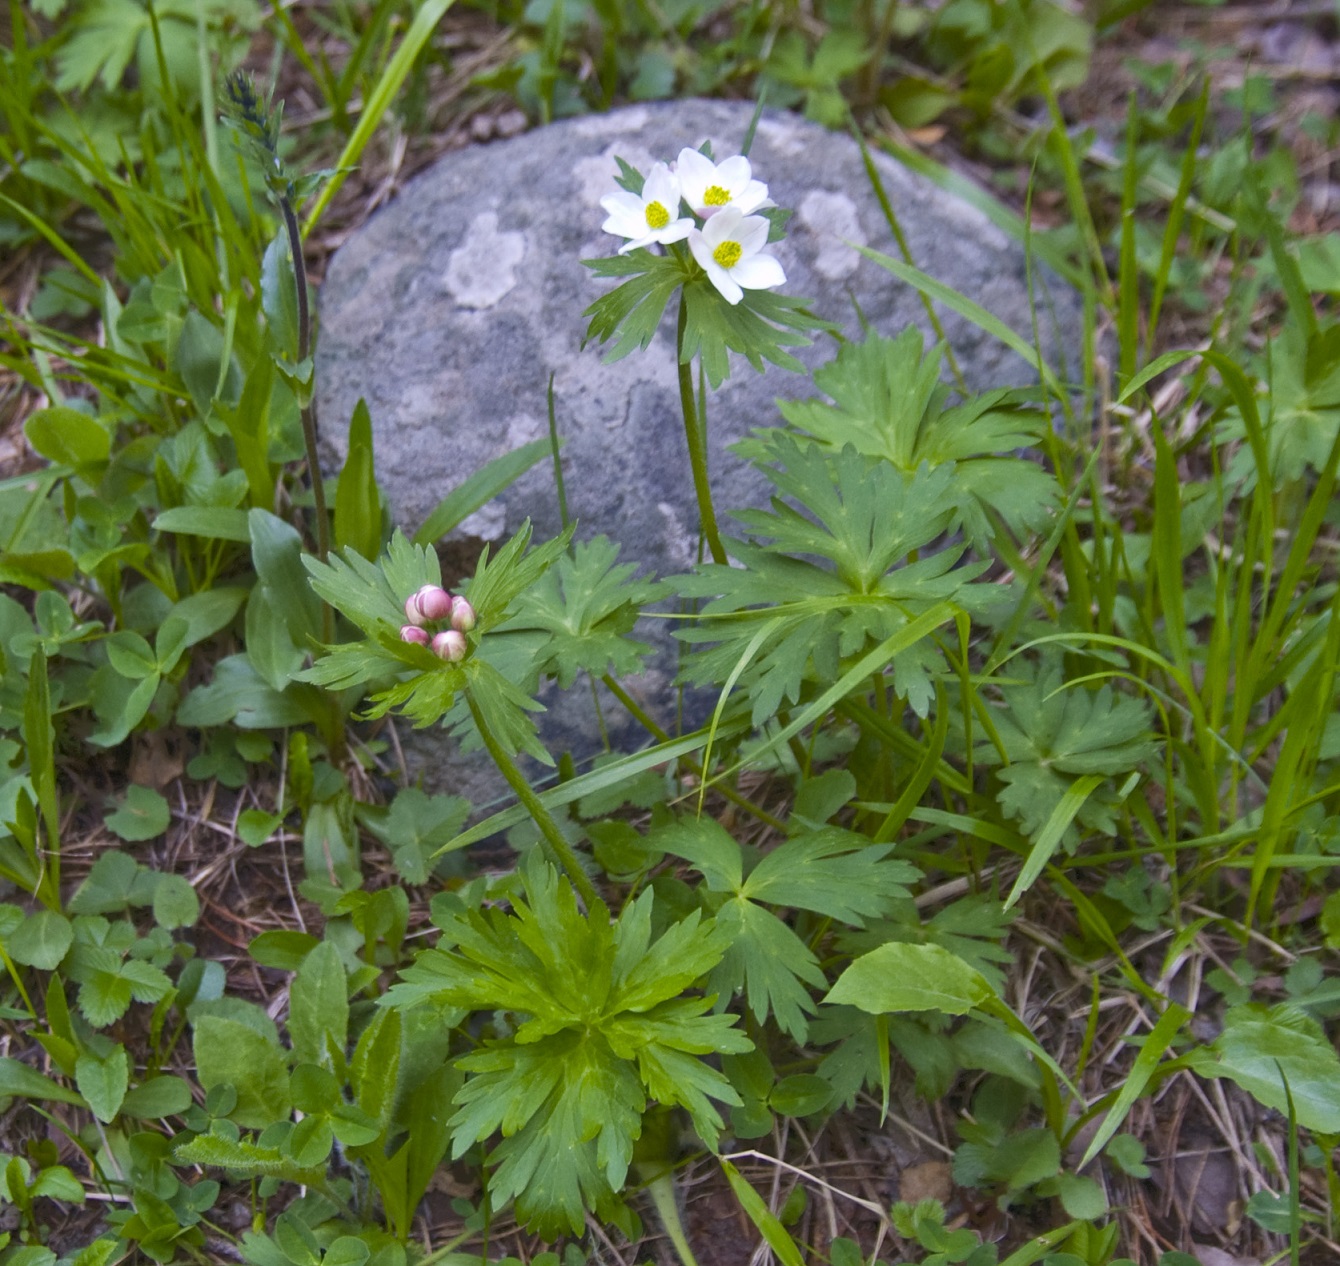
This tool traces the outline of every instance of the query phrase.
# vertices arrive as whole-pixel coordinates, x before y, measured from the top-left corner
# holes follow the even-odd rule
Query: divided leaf
[[[1059,662],[1034,669],[1031,680],[1002,690],[1008,706],[993,719],[1010,764],[998,769],[998,776],[1005,785],[998,797],[1001,806],[1028,835],[1037,836],[1074,783],[1086,774],[1114,778],[1135,769],[1151,752],[1148,710],[1139,700],[1115,694],[1109,685],[1094,690],[1083,684],[1064,686]],[[1078,821],[1092,829],[1110,833],[1115,829],[1115,795],[1101,786],[1079,808]],[[1001,765],[1001,754],[992,743],[983,743],[975,754],[981,764]],[[1061,838],[1072,849],[1080,836],[1072,823]]]
[[[659,596],[663,586],[649,580],[633,580],[636,564],[615,564],[620,548],[605,536],[576,544],[571,555],[564,554],[519,600],[517,611],[504,629],[542,629],[550,635],[537,668],[556,677],[560,688],[569,690],[582,670],[597,678],[608,671],[620,677],[639,673],[650,646],[629,636],[644,605]]]
[[[726,1079],[698,1056],[749,1049],[751,1043],[733,1027],[735,1017],[705,1014],[713,999],[682,993],[718,962],[727,942],[720,929],[694,914],[651,941],[651,891],[632,902],[614,922],[600,903],[584,916],[568,882],[537,858],[523,872],[524,897],[514,900],[511,913],[494,908],[460,914],[443,926],[445,947],[424,951],[387,994],[389,1005],[514,1012],[520,1021],[513,1036],[487,1042],[457,1063],[468,1074],[451,1121],[454,1156],[499,1131],[504,1139],[490,1157],[498,1166],[490,1187],[497,1199],[516,1198],[519,1215],[544,1235],[581,1231],[587,1207],[607,1212],[624,1181],[648,1097],[687,1108],[703,1140],[713,1145],[722,1123],[711,1101],[739,1102]]]
[[[834,452],[850,445],[863,455],[884,460],[909,476],[923,464],[933,469],[953,462],[955,475],[948,495],[953,514],[952,527],[961,527],[974,547],[989,544],[995,533],[992,513],[1018,538],[1045,525],[1059,499],[1058,482],[1034,460],[1015,456],[1015,450],[1037,445],[1046,433],[1047,417],[1018,391],[996,390],[948,407],[949,389],[940,382],[941,346],[923,354],[922,333],[912,326],[894,340],[871,333],[862,341],[844,343],[834,360],[814,372],[814,384],[833,400],[778,401],[785,420]]]
[[[717,926],[730,934],[730,948],[708,978],[720,1009],[741,990],[752,1013],[761,1024],[772,1014],[783,1031],[804,1042],[815,1004],[807,986],[822,989],[827,983],[814,952],[782,919],[759,903],[802,909],[859,926],[863,919],[885,913],[894,901],[910,896],[904,884],[915,880],[920,872],[905,862],[886,859],[893,844],[871,844],[866,838],[833,826],[795,836],[746,869],[753,860],[717,821],[700,817],[664,827],[649,835],[648,845],[684,858],[704,875],[709,891],[732,894],[716,913]]]
[[[707,599],[700,626],[677,634],[693,644],[716,644],[689,657],[684,674],[693,685],[725,682],[743,664],[737,687],[753,700],[752,721],[756,726],[799,698],[806,682],[829,684],[840,677],[844,659],[853,659],[894,635],[938,603],[949,601],[968,608],[994,596],[989,587],[970,584],[984,565],[956,566],[963,550],[952,545],[908,562],[943,534],[952,516],[952,468],[920,468],[908,478],[887,463],[862,456],[849,446],[833,456],[781,434],[771,437],[762,454],[779,464],[764,471],[791,504],[774,496],[771,511],[743,511],[735,516],[767,545],[732,543],[731,551],[744,567],[703,566],[677,583],[685,596]],[[921,717],[927,714],[934,695],[934,680],[944,669],[943,654],[930,638],[917,641],[893,658],[893,685]]]

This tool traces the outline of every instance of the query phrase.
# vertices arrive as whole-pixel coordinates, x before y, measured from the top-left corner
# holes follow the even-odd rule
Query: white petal
[[[743,217],[737,208],[730,206],[719,208],[717,213],[706,219],[702,232],[713,250],[726,240],[732,239]]]
[[[613,193],[605,195],[600,199],[600,206],[613,216],[620,209],[639,216],[643,215],[643,200],[635,195],[625,190],[619,190]]]
[[[716,166],[716,181],[731,192],[733,202],[738,200],[739,193],[750,183],[751,169],[746,157],[738,155],[726,159]]]
[[[710,257],[705,262],[700,260],[704,267],[708,277],[714,286],[730,304],[735,305],[739,303],[743,296],[743,291],[733,278]]]
[[[750,180],[742,190],[733,196],[732,203],[748,214],[767,206],[774,205],[768,197],[767,185],[761,182]]]
[[[712,161],[695,149],[683,148],[676,161],[676,173],[684,199],[695,209],[700,206],[706,189],[716,179],[716,166]]]
[[[602,226],[603,231],[622,237],[633,238],[643,237],[647,230],[645,214],[640,205],[635,209],[620,207],[608,208],[611,213]]]
[[[712,258],[713,247],[709,244],[703,231],[693,228],[687,236],[690,251],[698,264],[707,271],[714,267],[719,267]]]
[[[657,242],[657,236],[653,233],[627,242],[620,247],[618,251],[620,255],[627,254],[634,250],[651,245]]]
[[[655,240],[662,244],[670,244],[686,239],[694,228],[694,222],[688,218],[680,218],[654,233]]]
[[[644,203],[660,202],[672,215],[677,212],[680,198],[680,189],[679,182],[665,163],[656,163],[644,183],[642,198]]]
[[[786,279],[781,265],[774,257],[764,254],[757,254],[740,260],[731,271],[731,276],[740,286],[750,289],[770,289],[784,284]]]
[[[733,236],[740,245],[744,256],[747,257],[755,254],[762,250],[766,244],[770,227],[768,220],[763,217],[750,216],[742,218]]]

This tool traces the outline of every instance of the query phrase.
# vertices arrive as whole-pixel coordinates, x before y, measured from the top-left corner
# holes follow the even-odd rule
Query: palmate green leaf
[[[707,980],[710,988],[718,991],[718,1006],[723,1006],[741,989],[753,1017],[762,1024],[771,1016],[780,1028],[800,1044],[806,1040],[809,1020],[816,1008],[809,988],[822,989],[828,984],[813,952],[781,918],[742,897],[737,897],[723,904],[717,915],[717,924],[733,936],[729,950]]]
[[[565,554],[519,599],[515,613],[503,629],[542,629],[550,634],[538,671],[554,675],[563,690],[571,687],[582,670],[597,676],[609,671],[621,677],[639,672],[651,647],[628,636],[636,622],[642,606],[660,596],[664,586],[648,580],[633,580],[636,564],[616,564],[619,547],[603,535],[576,545],[571,555]]]
[[[353,549],[330,555],[326,564],[308,554],[303,556],[303,564],[310,575],[311,589],[371,636],[392,628],[397,631],[405,623],[404,602],[424,584],[441,584],[440,564],[431,546],[415,546],[397,529],[380,559],[374,564]]]
[[[157,82],[157,52],[148,4],[141,0],[89,0],[81,10],[71,35],[57,55],[56,89],[62,92],[87,90],[97,78],[107,90],[115,92],[132,60],[138,61],[142,81]],[[238,49],[245,51],[247,33],[259,23],[259,10],[254,0],[159,0],[155,5],[164,59],[170,76],[178,86],[194,88],[199,75],[197,14],[203,18],[219,56],[231,65]]]
[[[893,845],[871,845],[866,838],[838,828],[825,828],[795,836],[768,854],[745,874],[747,857],[740,845],[714,819],[689,819],[654,831],[647,844],[684,858],[704,875],[709,890],[733,895],[717,912],[717,925],[731,935],[731,946],[709,977],[709,987],[718,993],[718,1010],[743,988],[750,1010],[761,1024],[772,1014],[784,1031],[803,1042],[815,1006],[807,986],[823,988],[827,982],[812,951],[780,918],[759,903],[805,909],[859,926],[863,919],[886,913],[895,901],[909,897],[905,884],[918,878],[919,871],[904,862],[886,859]]]
[[[458,834],[469,812],[469,802],[462,797],[450,795],[430,795],[415,787],[407,787],[399,792],[386,811],[361,811],[360,816],[369,828],[391,851],[394,864],[404,880],[411,884],[426,884],[431,868],[433,854]]]
[[[144,1003],[158,1002],[171,991],[172,983],[164,972],[147,962],[123,958],[120,952],[108,946],[75,944],[69,969],[69,976],[80,984],[77,1000],[78,1009],[94,1028],[104,1027],[120,1019],[128,1009],[132,1000]]]
[[[832,405],[820,399],[778,402],[785,420],[830,450],[839,451],[848,444],[865,456],[882,459],[909,476],[923,464],[932,469],[954,462],[954,477],[946,492],[952,527],[962,527],[971,544],[986,544],[995,532],[988,509],[1017,536],[1044,525],[1060,496],[1056,480],[1034,461],[1013,456],[1014,450],[1039,444],[1047,425],[1046,416],[1016,391],[994,391],[947,408],[948,388],[939,381],[941,347],[923,355],[922,335],[914,326],[892,340],[871,333],[864,341],[845,343],[833,361],[814,372],[815,385],[832,399]],[[747,441],[739,449],[752,455],[759,451],[759,441]]]
[[[619,285],[589,306],[582,315],[590,320],[583,343],[616,341],[605,360],[614,362],[635,350],[647,348],[655,336],[672,294],[692,273],[676,254],[656,255],[644,248],[626,254],[580,261],[599,278],[626,278]]]
[[[615,1056],[599,1034],[586,1035],[569,1028],[529,1045],[504,1044],[461,1059],[458,1065],[470,1075],[456,1099],[462,1106],[452,1119],[455,1159],[473,1143],[501,1130],[505,1138],[489,1157],[498,1166],[489,1185],[494,1201],[516,1199],[518,1216],[544,1236],[582,1231],[586,1205],[601,1210],[624,1183],[647,1100],[635,1064]]]
[[[581,1231],[587,1208],[609,1212],[625,1179],[648,1096],[687,1108],[704,1140],[713,1145],[722,1122],[711,1101],[738,1102],[727,1080],[699,1056],[750,1049],[750,1042],[733,1027],[733,1017],[704,1015],[713,999],[682,993],[716,964],[725,948],[723,933],[694,914],[651,940],[652,891],[647,890],[614,921],[599,902],[584,915],[569,884],[536,855],[523,874],[524,897],[514,900],[511,912],[494,909],[468,911],[445,924],[443,947],[423,952],[386,995],[387,1005],[513,1012],[520,1021],[512,1037],[489,1043],[457,1062],[468,1077],[456,1098],[459,1109],[451,1120],[454,1156],[498,1132],[504,1137],[489,1159],[498,1166],[490,1186],[495,1200],[516,1198],[518,1215],[545,1236]]]
[[[1140,701],[1115,694],[1108,684],[1095,691],[1084,685],[1064,688],[1059,662],[1032,669],[1032,680],[1002,689],[1008,707],[995,718],[997,732],[1011,763],[997,771],[1004,786],[997,800],[1031,837],[1041,831],[1065,795],[1081,776],[1098,775],[1114,778],[1134,770],[1151,752],[1148,710]],[[1115,801],[1109,789],[1099,787],[1083,804],[1076,820],[1093,829],[1112,832]],[[980,763],[999,766],[1002,758],[994,745],[983,743],[976,754]],[[1079,835],[1072,823],[1061,839],[1072,849]]]
[[[468,688],[472,697],[486,718],[494,737],[511,756],[523,751],[544,765],[553,765],[553,760],[540,741],[537,729],[529,714],[545,709],[484,658],[477,657],[466,665]],[[415,715],[407,706],[404,710],[407,716]]]
[[[951,520],[953,467],[919,468],[909,479],[886,463],[863,457],[849,447],[832,456],[780,434],[766,448],[782,465],[766,472],[777,488],[809,513],[775,497],[771,511],[745,511],[736,516],[769,545],[732,544],[731,552],[744,567],[704,566],[676,583],[686,596],[708,598],[699,627],[676,633],[684,641],[717,645],[689,656],[684,677],[696,685],[725,682],[745,658],[753,661],[739,676],[739,687],[752,701],[755,726],[799,698],[805,681],[832,682],[841,676],[843,658],[859,656],[900,631],[935,604],[948,600],[972,610],[994,595],[991,587],[970,584],[984,564],[956,566],[962,551],[951,546],[910,563],[901,560],[934,542]],[[944,657],[935,643],[922,639],[894,658],[894,687],[921,716],[928,712]],[[774,622],[770,632],[757,642],[761,620]]]
[[[764,290],[746,290],[739,304],[729,304],[700,271],[685,286],[686,318],[682,356],[685,361],[699,354],[710,385],[715,389],[730,375],[729,351],[744,356],[753,369],[762,373],[766,362],[801,373],[805,366],[785,349],[789,347],[807,346],[811,340],[805,331],[835,328],[810,314],[804,300]]]
[[[476,635],[482,635],[510,618],[515,602],[523,592],[538,582],[545,573],[566,551],[574,529],[571,525],[558,536],[528,551],[532,533],[528,518],[509,541],[491,559],[487,546],[479,560],[475,573],[464,592],[477,614]]]
[[[867,837],[836,827],[829,827],[794,837],[767,854],[747,878],[741,893],[752,900],[780,906],[810,910],[851,924],[885,913],[894,899],[911,896],[905,886],[921,876],[917,868],[903,861],[886,859],[893,845],[871,844]]]
[[[612,362],[651,344],[675,290],[682,286],[685,309],[684,342],[680,358],[686,362],[700,355],[709,382],[715,389],[730,375],[729,352],[743,356],[759,372],[769,363],[800,372],[805,366],[785,349],[809,344],[809,331],[836,328],[810,314],[803,300],[762,290],[745,291],[741,302],[732,306],[719,294],[687,251],[673,249],[661,257],[641,248],[625,256],[581,261],[600,278],[627,278],[621,284],[591,305],[582,315],[590,317],[585,341],[615,342],[606,359]]]

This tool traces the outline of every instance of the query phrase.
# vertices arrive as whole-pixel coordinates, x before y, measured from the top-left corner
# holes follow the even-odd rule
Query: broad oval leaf
[[[78,468],[105,462],[110,455],[111,435],[97,420],[78,410],[67,406],[54,406],[34,412],[24,424],[24,435],[33,449],[51,462]]]
[[[932,944],[891,943],[879,947],[855,960],[843,973],[824,1000],[829,1004],[846,1003],[873,1014],[934,1010],[947,1015],[963,1015],[996,996],[984,976],[964,960],[943,947]]]
[[[1191,1068],[1205,1077],[1228,1077],[1268,1108],[1287,1114],[1290,1094],[1298,1124],[1312,1131],[1329,1134],[1340,1133],[1340,1059],[1319,1025],[1298,1008],[1285,1004],[1267,1008],[1255,1003],[1231,1007],[1226,1014],[1224,1029],[1214,1043],[1191,1053]]]

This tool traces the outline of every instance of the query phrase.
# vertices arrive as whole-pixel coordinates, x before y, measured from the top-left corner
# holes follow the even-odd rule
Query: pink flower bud
[[[450,619],[452,629],[463,633],[468,632],[474,628],[476,623],[476,613],[471,603],[463,597],[454,598]]]
[[[421,626],[427,622],[418,609],[417,594],[407,599],[404,606],[405,616],[414,626]]]
[[[431,643],[431,648],[438,657],[451,662],[457,662],[464,658],[467,648],[467,642],[464,634],[459,631],[452,629],[438,633],[434,636]]]
[[[402,626],[400,633],[401,640],[407,643],[415,643],[427,646],[430,641],[430,636],[425,629],[413,624]]]
[[[406,609],[412,622],[419,623],[432,622],[447,619],[451,614],[453,598],[447,591],[436,585],[429,584],[421,587],[407,602]],[[420,618],[415,619],[415,613]]]

